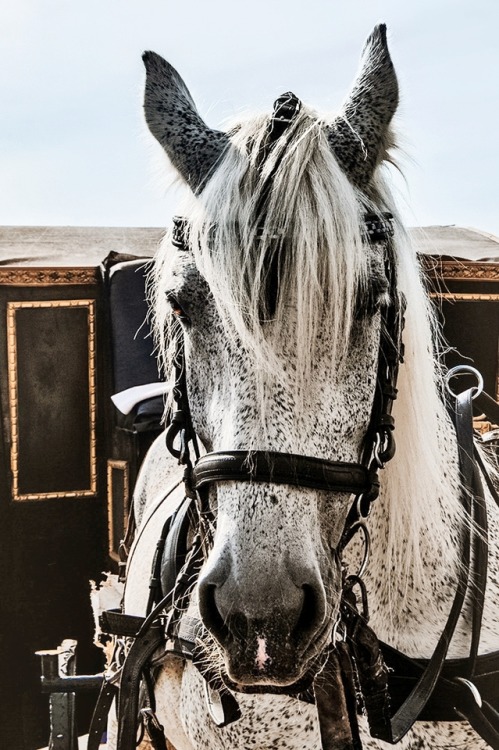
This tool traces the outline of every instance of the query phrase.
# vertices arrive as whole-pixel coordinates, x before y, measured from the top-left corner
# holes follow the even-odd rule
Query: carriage
[[[189,643],[198,670],[160,671],[155,698],[160,716],[170,716],[169,736],[177,747],[322,746],[358,747],[367,730],[356,722],[358,692],[368,705],[363,676],[345,645],[355,628],[377,643],[356,600],[370,590],[371,619],[378,634],[414,659],[429,659],[422,711],[438,681],[452,633],[451,656],[461,658],[469,636],[458,615],[465,604],[469,564],[457,564],[472,544],[473,576],[483,575],[483,505],[473,510],[474,524],[462,523],[472,510],[457,503],[459,470],[453,432],[435,385],[424,299],[383,185],[371,176],[390,141],[387,130],[398,97],[383,27],[378,27],[368,43],[364,67],[343,117],[331,124],[318,119],[290,93],[278,99],[271,117],[237,127],[228,135],[206,130],[179,75],[159,57],[149,52],[146,110],[149,126],[193,190],[205,197],[186,221],[178,220],[156,264],[160,351],[175,369],[175,413],[166,443],[187,468],[184,492],[166,469],[164,441],[155,442],[137,491],[137,509],[142,521],[129,574],[125,612],[114,617],[141,646],[156,627],[159,648],[167,625],[174,652]],[[95,314],[100,310],[118,345],[120,327],[109,313],[113,287],[129,258],[108,269],[100,303],[88,277],[66,272],[66,293],[56,304],[47,290],[32,302],[23,284],[22,299],[7,299],[8,413],[10,417],[10,489],[14,502],[97,497],[99,480],[97,404],[99,389],[109,376],[109,350],[95,348]],[[494,393],[497,376],[495,341],[478,323],[461,346],[463,304],[468,312],[486,304],[492,328],[498,320],[490,311],[497,299],[495,252],[485,252],[490,261],[426,260],[435,298],[442,302],[447,327],[457,320],[454,343],[484,371],[487,390]],[[109,460],[106,475],[110,507],[110,553],[115,559],[131,479],[158,423],[154,406],[125,420],[107,417]],[[50,350],[57,365],[72,358],[49,334],[55,323],[61,330],[75,322],[88,373],[86,398],[75,389],[69,365],[59,380],[65,406],[73,400],[80,410],[76,423],[55,403],[28,393],[20,343],[24,331],[29,353]],[[437,735],[431,720],[438,718],[464,742],[477,739],[456,720],[456,712],[484,732],[475,689],[485,660],[477,656],[480,627],[474,622],[469,673],[460,661],[455,681],[448,673],[439,690],[454,695],[443,719],[430,712],[409,742],[424,748]],[[193,538],[182,556],[159,557],[163,597],[156,591],[145,608],[143,583],[162,527],[166,549],[172,528],[183,541],[194,516]],[[404,418],[398,421],[399,468],[385,471],[392,490],[377,499],[379,470],[393,457],[393,416],[403,317],[407,317],[406,363],[398,400]],[[363,584],[364,561],[357,573],[345,573],[344,549],[357,531],[368,549],[367,515],[373,502],[386,510],[373,516],[370,566]],[[394,725],[384,702],[370,728],[374,737],[397,742],[412,724],[396,710]],[[135,744],[136,687],[120,698],[119,748]],[[488,602],[472,619],[484,621],[482,649],[493,652],[496,614]],[[191,500],[179,509],[153,499],[159,480],[173,482],[172,501],[176,507],[179,492]],[[40,461],[39,456],[60,457],[68,434],[79,447],[77,463]],[[50,454],[50,430],[36,443],[27,440],[32,423],[52,426],[60,446]],[[180,722],[166,695],[186,689],[191,701]],[[209,454],[190,460],[188,448],[197,453],[193,424]],[[157,729],[156,712],[150,704],[144,716],[150,735]],[[166,596],[184,616],[164,619]],[[444,614],[454,594],[456,576],[458,593],[451,625]],[[192,585],[204,556],[209,557],[191,603]],[[436,659],[429,646],[440,631],[445,634]],[[487,742],[495,748],[493,717],[488,714]],[[247,250],[242,268],[233,248],[241,242]],[[214,362],[224,366],[224,381],[213,380]],[[317,508],[328,515],[326,543]],[[391,495],[411,498],[402,505],[387,505]],[[368,148],[362,159],[357,154],[359,132]],[[113,376],[119,375],[119,346],[113,353]],[[67,471],[54,489],[54,465]],[[279,543],[270,546],[260,515]],[[451,256],[456,256],[454,230],[448,230]],[[22,460],[27,456],[37,469],[31,477]],[[417,677],[411,677],[407,700],[412,701]],[[463,411],[471,419],[471,387]],[[385,96],[371,96],[372,78]],[[59,276],[38,272],[49,286]],[[493,240],[474,236],[476,243],[493,247]],[[425,582],[434,594],[421,603]],[[51,377],[42,367],[33,383]],[[343,514],[338,520],[330,509],[339,503]],[[192,255],[204,272],[200,282]],[[41,404],[27,415],[27,403]],[[401,613],[410,612],[410,630]],[[312,718],[316,702],[320,725]],[[131,449],[129,461],[119,453]]]

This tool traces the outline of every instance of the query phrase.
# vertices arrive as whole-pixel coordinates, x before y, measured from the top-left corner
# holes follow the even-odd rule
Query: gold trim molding
[[[473,302],[480,301],[495,302],[499,302],[499,293],[493,293],[489,294],[485,293],[471,293],[449,292],[431,292],[430,297],[442,300]]]
[[[98,269],[91,267],[31,267],[0,267],[0,285],[37,287],[61,285],[65,286],[76,285],[94,285],[98,279]]]
[[[130,499],[129,494],[130,485],[129,480],[129,462],[122,460],[111,459],[107,461],[107,482],[108,536],[108,552],[110,557],[117,562],[120,562],[119,553],[114,549],[113,542],[114,542],[113,535],[114,518],[113,513],[114,504],[112,476],[114,470],[123,471],[123,491],[124,495],[123,499],[124,511],[122,537],[124,539],[126,528],[125,530],[126,517],[128,513],[129,503]]]
[[[434,280],[457,281],[490,282],[495,282],[499,281],[499,263],[493,262],[476,262],[464,260],[460,261],[454,260],[442,260],[437,256],[423,256],[421,260],[426,273]]]
[[[25,301],[7,302],[7,351],[8,391],[11,431],[11,446],[12,498],[17,501],[68,498],[95,497],[97,493],[97,442],[96,433],[97,411],[96,362],[96,320],[95,301],[90,299],[73,300]],[[90,443],[89,447],[90,465],[90,487],[83,490],[19,494],[19,426],[18,421],[19,413],[18,390],[16,314],[19,309],[64,308],[88,308],[88,359]]]

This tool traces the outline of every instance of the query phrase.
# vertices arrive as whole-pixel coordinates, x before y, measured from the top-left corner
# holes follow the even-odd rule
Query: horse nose
[[[259,567],[253,563],[245,569],[235,565],[227,554],[209,562],[205,570],[201,575],[198,588],[200,614],[205,625],[222,646],[230,637],[242,639],[249,637],[251,632],[280,631],[280,637],[288,638],[292,645],[300,650],[304,650],[322,629],[326,616],[326,601],[325,590],[318,569],[306,564],[284,560],[270,567],[266,564]]]

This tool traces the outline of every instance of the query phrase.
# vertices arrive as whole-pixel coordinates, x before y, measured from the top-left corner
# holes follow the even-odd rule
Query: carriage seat
[[[105,282],[107,286],[111,335],[113,392],[112,400],[119,412],[116,416],[118,427],[134,432],[155,431],[160,430],[166,384],[160,379],[151,330],[146,290],[147,276],[151,266],[151,258],[138,258],[117,253],[111,253],[104,262]]]

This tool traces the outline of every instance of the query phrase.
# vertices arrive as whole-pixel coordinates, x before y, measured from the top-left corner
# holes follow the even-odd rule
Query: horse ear
[[[398,84],[394,68],[388,49],[386,35],[386,25],[380,24],[375,28],[365,44],[359,73],[339,115],[329,127],[328,138],[339,163],[352,181],[359,187],[366,187],[371,179],[378,164],[384,159],[391,144],[391,136],[389,126],[398,104]]]
[[[193,191],[197,193],[201,191],[228,143],[228,138],[225,133],[210,129],[199,115],[193,100],[183,80],[174,68],[160,56],[153,52],[148,51],[143,54],[143,59],[146,69],[146,79],[144,101],[145,118],[151,132],[165,150],[172,163]]]

